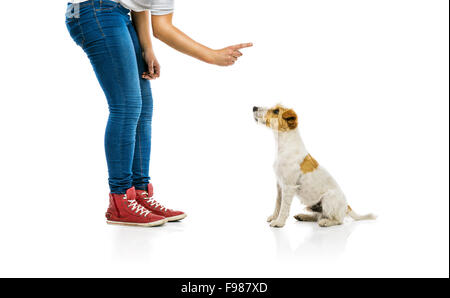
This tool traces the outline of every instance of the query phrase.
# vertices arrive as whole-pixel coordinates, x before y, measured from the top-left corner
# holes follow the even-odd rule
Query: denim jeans
[[[66,16],[66,24],[72,38],[86,53],[92,65],[98,80],[106,96],[109,108],[109,116],[105,136],[105,147],[111,193],[122,194],[134,185],[137,189],[145,189],[150,180],[149,173],[149,168],[151,145],[151,128],[153,104],[150,82],[141,78],[141,74],[147,70],[147,66],[143,58],[138,37],[130,18],[130,11],[116,2],[104,0],[91,0],[78,4],[68,4]]]

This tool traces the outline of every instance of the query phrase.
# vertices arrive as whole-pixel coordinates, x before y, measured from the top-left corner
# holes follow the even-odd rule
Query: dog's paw
[[[304,215],[302,214],[298,214],[293,217],[298,221],[306,221],[304,219]]]
[[[325,219],[322,219],[318,221],[318,225],[321,227],[329,227],[331,226],[329,220]]]
[[[342,223],[332,220],[328,219],[324,218],[326,219],[322,219],[318,221],[319,226],[322,227],[330,227],[338,225],[341,225]]]
[[[273,220],[272,222],[271,220],[270,226],[272,227],[276,227],[281,228],[285,226],[285,222],[284,222],[277,220]]]
[[[267,223],[268,221],[269,223],[273,221],[271,220],[274,220],[275,216],[274,215],[270,215],[267,219]]]

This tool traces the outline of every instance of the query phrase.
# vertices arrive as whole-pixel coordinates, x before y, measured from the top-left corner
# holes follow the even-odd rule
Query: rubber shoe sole
[[[114,225],[132,226],[147,227],[154,227],[163,225],[169,221],[167,219],[163,219],[158,221],[147,223],[137,223],[123,222],[111,221],[107,221],[107,224]]]
[[[187,214],[182,214],[180,215],[171,217],[167,217],[166,220],[169,222],[179,221],[187,217]]]

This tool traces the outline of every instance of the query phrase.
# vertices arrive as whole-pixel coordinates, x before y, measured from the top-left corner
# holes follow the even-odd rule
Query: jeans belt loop
[[[74,18],[79,19],[80,17],[80,3],[75,3],[73,7],[73,14]]]

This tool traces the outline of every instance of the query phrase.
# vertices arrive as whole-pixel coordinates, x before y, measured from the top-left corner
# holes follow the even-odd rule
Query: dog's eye
[[[275,109],[274,111],[273,109],[273,113],[276,115],[280,114],[279,113],[279,109]]]

